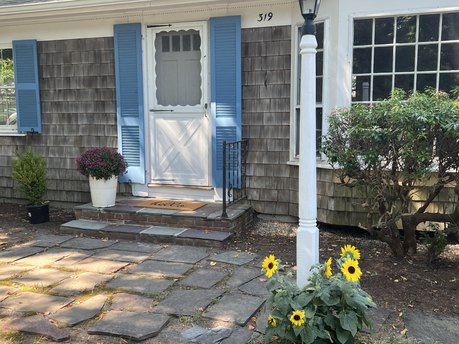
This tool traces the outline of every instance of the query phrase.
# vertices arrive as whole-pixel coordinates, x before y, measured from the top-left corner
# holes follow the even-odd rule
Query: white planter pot
[[[100,179],[98,180],[90,176],[89,181],[92,203],[93,207],[110,207],[115,205],[116,199],[117,184],[118,178],[117,176],[112,176],[109,180]]]

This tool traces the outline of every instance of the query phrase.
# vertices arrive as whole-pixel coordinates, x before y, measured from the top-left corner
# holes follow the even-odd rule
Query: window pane
[[[319,23],[315,25],[316,29],[316,35],[317,45],[318,43],[317,49],[323,49],[324,33],[324,25],[323,23]]]
[[[170,43],[169,36],[163,36],[161,41],[162,47],[162,52],[169,52],[170,50]]]
[[[441,73],[440,76],[439,85],[439,89],[443,91],[445,91],[449,93],[453,88],[458,86],[459,84],[459,73]]]
[[[320,76],[323,75],[323,52],[317,52],[316,57],[316,75]]]
[[[441,49],[441,54],[440,69],[443,70],[459,70],[459,43],[449,43],[445,44],[442,44]]]
[[[404,43],[415,42],[416,32],[416,17],[407,16],[403,16],[401,17],[397,17],[397,37],[396,41],[399,43]]]
[[[421,15],[419,18],[419,41],[421,42],[434,41],[438,41],[439,37],[439,15]]]
[[[172,37],[172,51],[176,52],[179,51],[180,51],[180,35],[175,35],[173,36]]]
[[[459,38],[459,13],[449,13],[443,15],[442,32],[442,41],[449,40],[458,40]]]
[[[191,35],[183,35],[182,38],[183,51],[190,51],[191,49]]]
[[[396,62],[395,71],[397,72],[401,72],[414,71],[415,53],[415,46],[399,46],[397,47],[396,48]]]
[[[201,43],[201,39],[199,34],[193,34],[193,50],[200,50]]]
[[[417,82],[416,89],[419,91],[424,91],[428,88],[436,88],[436,74],[418,74],[417,77]]]
[[[413,74],[409,74],[407,75],[396,75],[395,78],[395,88],[398,88],[404,90],[407,94],[413,90],[414,86],[414,76]]]
[[[393,47],[375,47],[374,52],[374,73],[388,72],[392,72],[393,52]]]
[[[369,101],[370,99],[370,76],[358,76],[353,78],[352,93],[352,101]]]
[[[354,20],[354,45],[368,45],[372,44],[372,24],[373,20],[371,19],[364,19],[360,20]]]
[[[388,18],[379,18],[375,19],[375,44],[386,44],[393,43],[394,33],[394,19],[395,18],[392,17]]]
[[[0,125],[16,125],[17,118],[16,115],[16,103],[14,81],[14,69],[12,55],[12,49],[0,49]]]
[[[359,49],[354,49],[353,58],[353,74],[370,73],[371,71],[371,57],[372,49],[370,48],[357,48]]]
[[[374,76],[373,81],[373,100],[382,100],[387,98],[390,96],[392,88],[392,76],[388,75],[390,76]]]
[[[322,103],[322,91],[323,79],[320,77],[316,79],[316,102],[318,103]]]
[[[438,51],[438,44],[430,44],[428,45],[420,45],[418,48],[418,60],[417,71],[437,71]]]

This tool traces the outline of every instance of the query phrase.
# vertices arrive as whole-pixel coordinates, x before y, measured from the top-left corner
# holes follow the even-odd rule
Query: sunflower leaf
[[[350,332],[338,327],[336,330],[336,333],[338,341],[343,344],[347,342],[349,338],[350,334]]]
[[[351,332],[352,336],[355,336],[357,332],[357,324],[358,320],[356,315],[355,312],[351,311],[343,311],[339,313],[339,315],[340,323],[342,328]]]

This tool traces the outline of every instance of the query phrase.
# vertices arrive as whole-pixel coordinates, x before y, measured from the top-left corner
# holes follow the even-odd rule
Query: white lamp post
[[[315,33],[314,19],[317,14],[320,4],[320,0],[299,0],[301,12],[305,21],[302,30],[302,36],[300,44],[301,63],[300,124],[299,181],[299,226],[297,236],[297,285],[300,289],[305,286],[310,273],[311,266],[319,262],[319,231],[317,227],[317,194],[316,161],[316,67],[316,50],[317,44]]]

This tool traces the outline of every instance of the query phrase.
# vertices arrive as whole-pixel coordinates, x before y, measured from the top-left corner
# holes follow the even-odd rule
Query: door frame
[[[194,29],[199,31],[201,35],[201,57],[202,105],[208,104],[204,110],[207,117],[206,139],[205,142],[207,154],[207,170],[206,177],[208,186],[212,186],[212,116],[210,110],[210,63],[209,52],[210,48],[209,43],[209,28],[208,21],[194,21],[192,22],[184,22],[161,25],[144,26],[144,56],[143,60],[144,66],[144,83],[146,86],[144,89],[144,103],[145,117],[145,138],[146,146],[145,153],[146,155],[145,160],[148,167],[146,172],[146,178],[147,185],[153,183],[153,168],[154,160],[153,155],[156,149],[156,141],[151,137],[154,130],[154,120],[150,112],[151,100],[151,95],[150,91],[155,90],[155,77],[156,79],[155,67],[156,63],[154,58],[155,54],[155,48],[154,41],[155,33],[160,31],[187,30]]]

